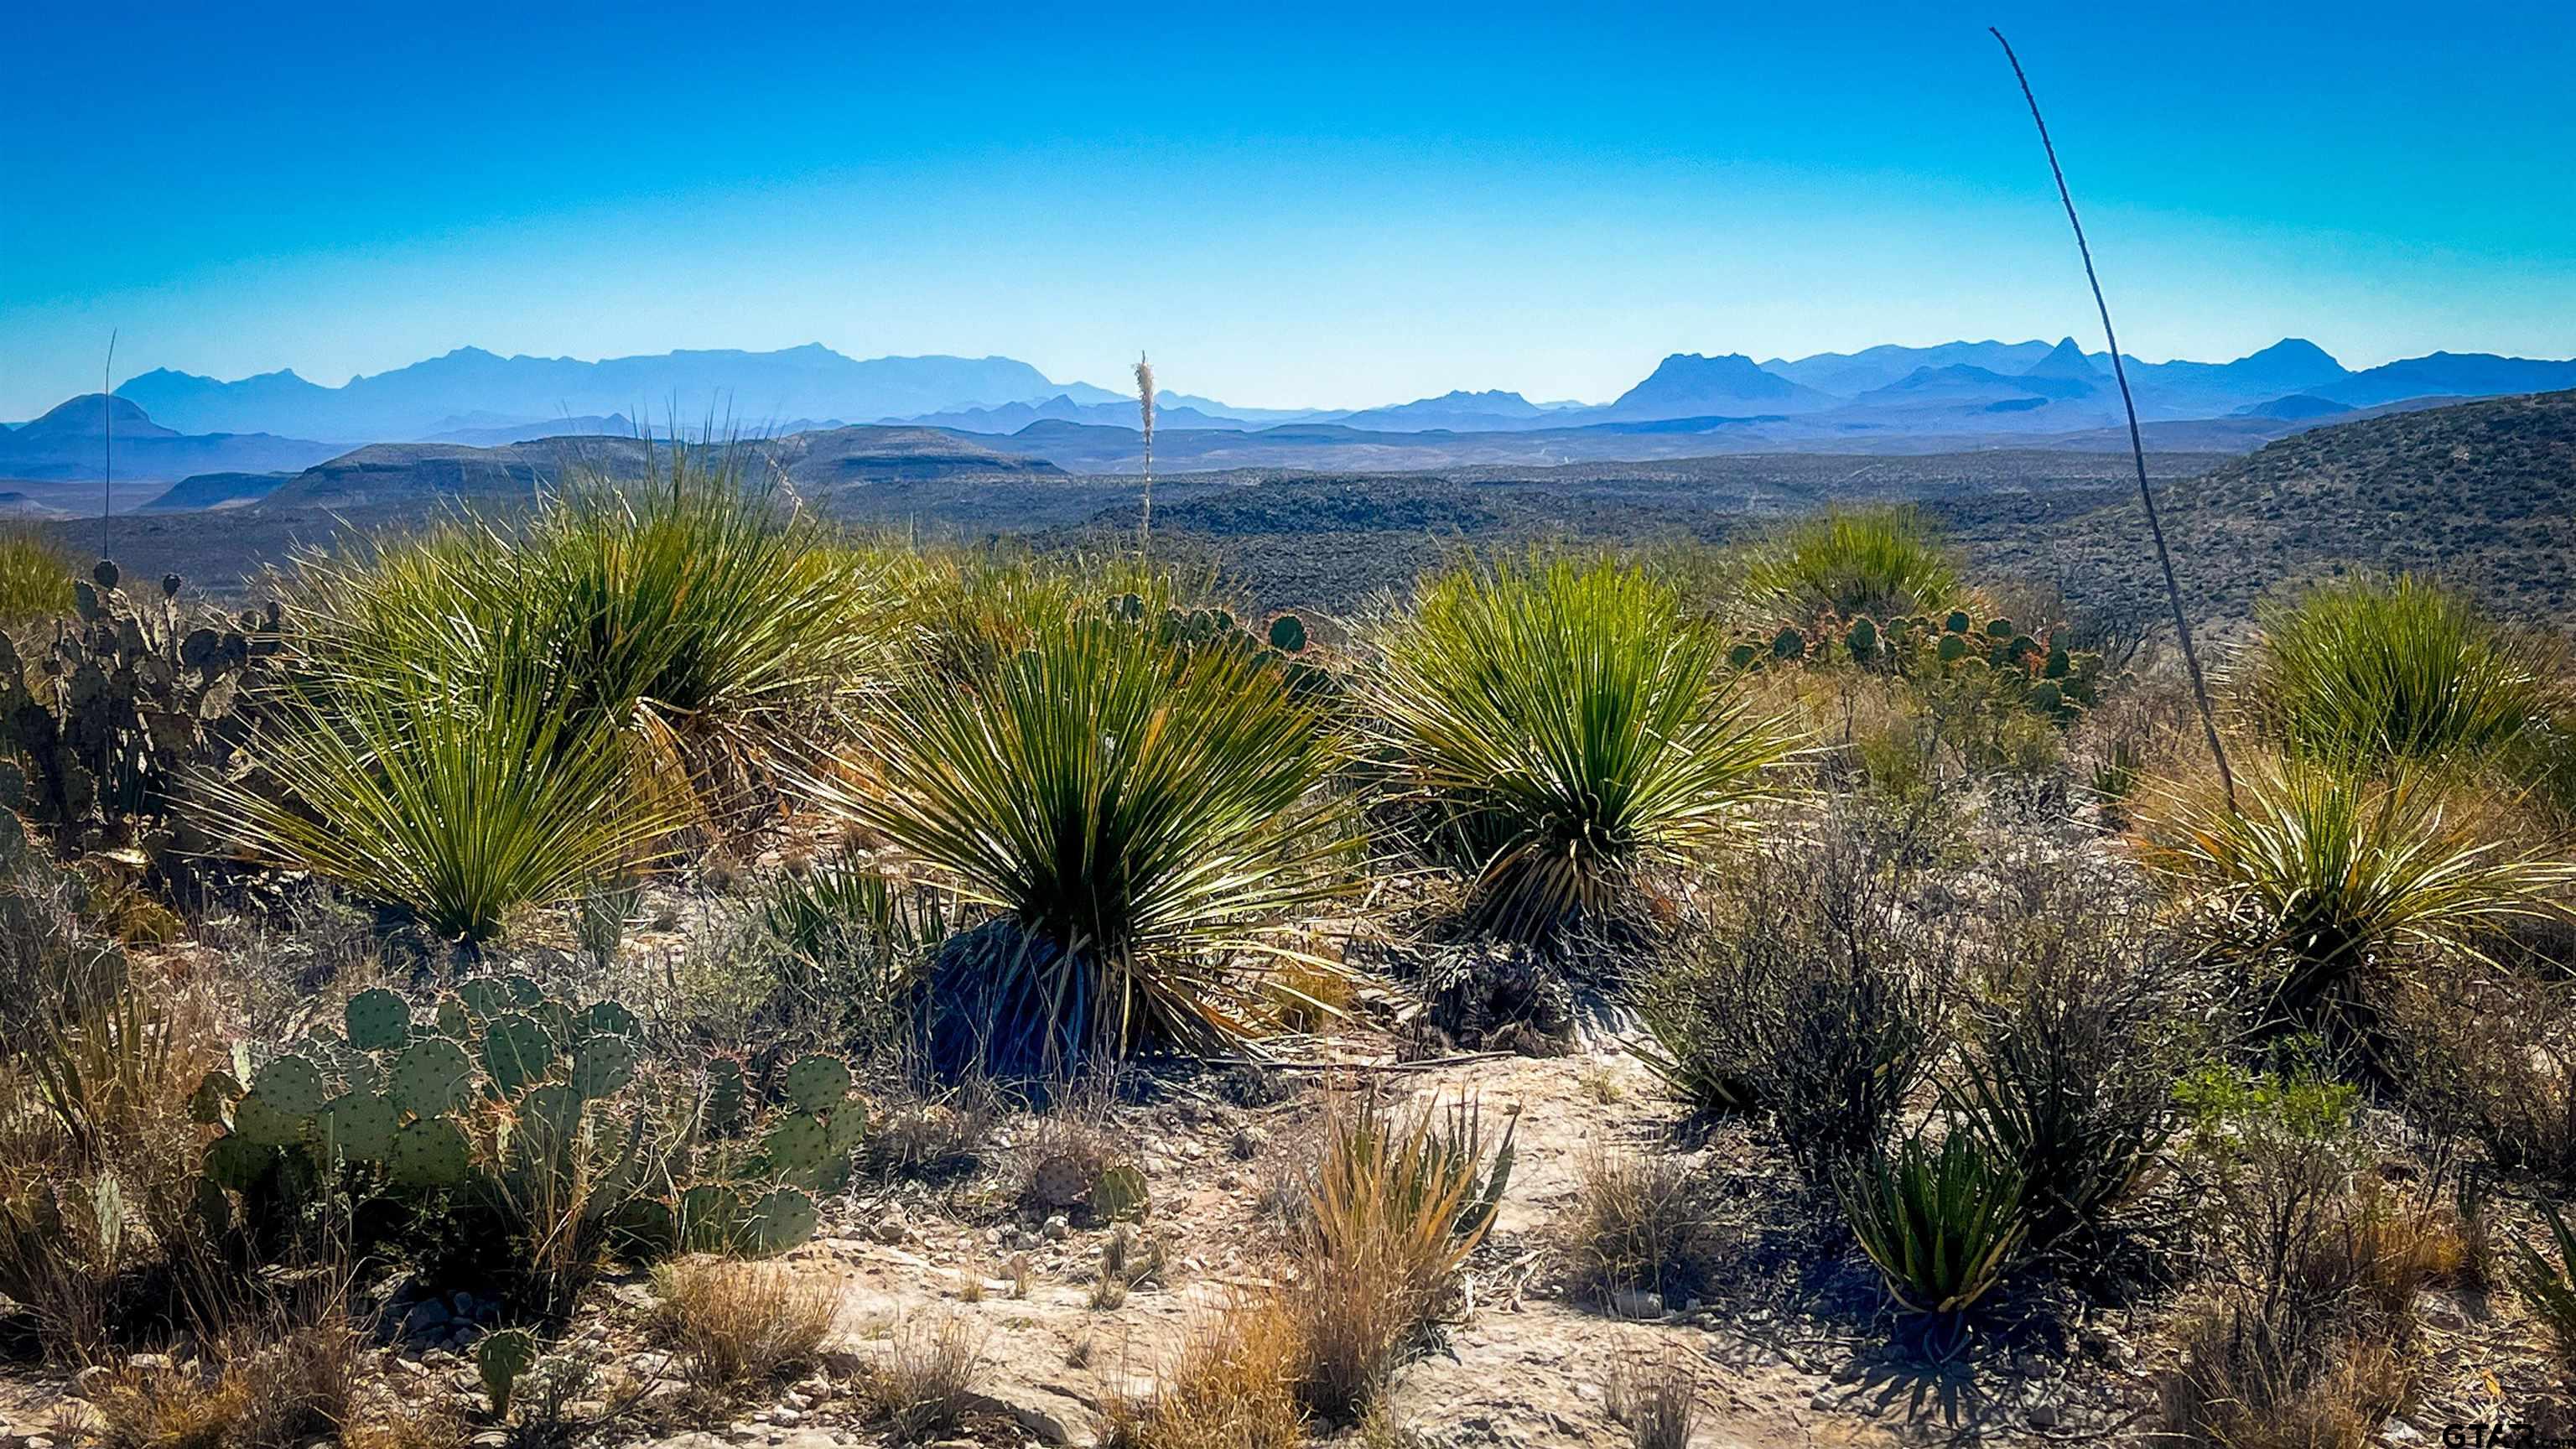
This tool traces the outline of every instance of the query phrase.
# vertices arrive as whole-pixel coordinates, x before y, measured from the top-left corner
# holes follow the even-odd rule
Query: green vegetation
[[[1992,1290],[2012,1265],[2028,1229],[2021,1210],[2024,1181],[2018,1169],[1985,1147],[1979,1137],[1953,1120],[1934,1147],[1923,1133],[1910,1136],[1892,1151],[1838,1180],[1837,1188],[1855,1234],[1901,1304],[1917,1314],[1960,1314]]]
[[[2540,635],[2507,630],[2485,619],[2465,597],[2414,575],[2360,576],[2317,586],[2259,612],[2262,636],[2248,667],[2247,691],[2261,726],[2296,754],[2348,763],[2384,757],[2416,765],[2437,761],[2468,763],[2522,745],[2554,727],[2565,663]]]
[[[69,613],[73,604],[73,583],[77,565],[68,552],[32,530],[0,528],[0,627],[16,627],[39,619]]]
[[[1968,596],[1956,558],[1938,542],[1930,524],[1912,509],[1889,508],[1854,512],[1833,512],[1789,526],[1779,537],[1755,549],[1743,580],[1747,600],[1783,623],[1802,623],[1824,613],[1846,618],[1945,611]]]
[[[1383,626],[1357,679],[1372,745],[1383,756],[1396,796],[1424,812],[1427,848],[1473,872],[1474,914],[1489,930],[1540,941],[1585,918],[1617,919],[1643,870],[1686,863],[1737,831],[1747,805],[1764,792],[1767,771],[1790,754],[1795,741],[1780,722],[1758,716],[1731,684],[1722,636],[1683,614],[1675,591],[1632,566],[1560,562],[1459,569],[1423,584],[1410,611]]]

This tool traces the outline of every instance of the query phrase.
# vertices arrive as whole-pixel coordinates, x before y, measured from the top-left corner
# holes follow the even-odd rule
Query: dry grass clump
[[[1280,1299],[1241,1301],[1207,1321],[1158,1379],[1152,1395],[1140,1398],[1115,1397],[1104,1403],[1108,1449],[1293,1449],[1304,1442],[1305,1413],[1296,1390],[1307,1356],[1302,1326]]]
[[[1625,1290],[1653,1292],[1676,1304],[1697,1289],[1704,1278],[1711,1228],[1700,1205],[1701,1185],[1692,1169],[1679,1159],[1590,1148],[1579,1158],[1576,1200],[1558,1227],[1573,1284],[1589,1297],[1604,1301]]]
[[[956,1432],[978,1401],[974,1386],[984,1367],[983,1337],[966,1321],[950,1316],[929,1327],[916,1320],[898,1324],[863,1380],[862,1390],[884,1418],[896,1443],[923,1443]]]
[[[299,1449],[317,1437],[334,1437],[352,1420],[361,1378],[362,1341],[353,1326],[337,1318],[291,1326],[273,1334],[246,1329],[214,1341],[202,1360],[154,1367],[121,1367],[92,1401],[97,1413],[96,1442],[104,1449]]]
[[[0,626],[14,626],[39,619],[69,614],[74,606],[74,573],[77,565],[71,554],[35,530],[12,526],[0,529]]]
[[[722,1404],[814,1361],[838,1324],[840,1308],[837,1286],[828,1278],[804,1275],[780,1265],[696,1257],[658,1265],[652,1277],[657,1298],[650,1325],[655,1341],[677,1353],[688,1391],[711,1404]]]
[[[1640,1354],[1618,1361],[1605,1391],[1605,1408],[1613,1420],[1627,1428],[1632,1449],[1688,1449],[1699,1413],[1698,1380],[1687,1355],[1667,1349],[1650,1362]]]

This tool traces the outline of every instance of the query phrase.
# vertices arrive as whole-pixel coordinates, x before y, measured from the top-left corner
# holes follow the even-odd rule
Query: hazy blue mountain
[[[130,379],[117,392],[182,430],[266,429],[352,442],[425,439],[459,416],[487,415],[494,425],[616,414],[696,426],[711,418],[755,434],[801,418],[906,416],[1049,397],[1069,390],[1017,359],[936,356],[851,359],[817,343],[773,352],[710,350],[605,359],[506,357],[472,347],[328,389],[283,372],[229,383],[161,369]],[[1083,387],[1084,397],[1107,402],[1118,395]]]
[[[1835,405],[1830,395],[1763,370],[1742,354],[1721,355],[1675,354],[1664,358],[1653,373],[1600,412],[1600,420],[1620,421],[1707,417],[1737,417],[1817,411]]]
[[[1381,431],[1409,431],[1433,429],[1486,431],[1542,424],[1550,414],[1517,392],[1495,390],[1480,392],[1455,391],[1436,397],[1346,414],[1337,420],[1348,426]]]
[[[2097,368],[2072,337],[2066,337],[2040,359],[2021,371],[2020,376],[2032,379],[2052,379],[2082,383],[2089,389],[2112,379],[2107,367]]]
[[[881,420],[886,424],[946,428],[978,434],[1006,434],[1016,432],[1036,421],[1049,420],[1132,427],[1138,423],[1138,405],[1132,398],[1105,403],[1082,404],[1067,393],[1037,402],[1014,402],[991,407],[954,410]],[[1165,405],[1159,397],[1156,413],[1158,429],[1201,427],[1241,429],[1255,425],[1239,418],[1211,414],[1187,405]]]
[[[103,477],[110,461],[109,411],[113,411],[112,460],[116,480],[168,482],[199,472],[288,470],[308,466],[339,450],[331,445],[263,434],[188,435],[159,423],[129,399],[91,394],[70,399],[19,428],[0,435],[0,477],[42,481],[88,481]]]
[[[2302,420],[2339,415],[2356,411],[2352,406],[2311,394],[2299,393],[2236,409],[2234,416],[2287,420]]]
[[[428,435],[420,441],[488,447],[552,437],[575,436],[606,436],[635,437],[640,432],[636,424],[622,414],[594,415],[528,422],[495,424],[479,420],[447,419],[456,425]]]
[[[2556,361],[2502,357],[2493,354],[2437,352],[2424,357],[2393,362],[2351,374],[2326,386],[2310,389],[2320,396],[2361,407],[2421,397],[2493,396],[2576,388],[2576,360]]]
[[[266,497],[295,476],[286,472],[264,473],[220,472],[189,476],[133,510],[139,513],[177,512],[238,507]]]
[[[1924,347],[1881,345],[1850,354],[1822,353],[1791,361],[1775,358],[1762,364],[1764,370],[1824,392],[1852,396],[1902,380],[1918,369],[1965,365],[2005,374],[2020,372],[2050,352],[2047,343],[2033,341],[2010,343],[1989,340],[1976,342],[1958,341]]]

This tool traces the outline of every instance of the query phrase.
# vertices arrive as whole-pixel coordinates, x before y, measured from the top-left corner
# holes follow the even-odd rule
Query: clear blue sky
[[[229,378],[284,366],[329,384],[460,346],[576,357],[819,341],[847,353],[1002,353],[1109,386],[1148,348],[1167,387],[1247,404],[1362,405],[1466,387],[1605,399],[1673,351],[1788,353],[1983,336],[2099,339],[2025,113],[1983,24],[2002,23],[2032,70],[2093,232],[2129,352],[2222,359],[2301,333],[2358,366],[2438,348],[2576,355],[2576,5],[2107,5],[2012,2],[1981,10],[1922,5],[1332,7],[684,7],[244,5],[17,6],[0,91],[0,417],[24,417],[95,383],[109,329],[122,328],[118,377],[162,365]]]

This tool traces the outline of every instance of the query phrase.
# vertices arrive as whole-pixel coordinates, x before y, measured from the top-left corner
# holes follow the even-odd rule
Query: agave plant
[[[2556,1205],[2544,1199],[2537,1203],[2553,1240],[2554,1256],[2546,1256],[2523,1241],[2515,1241],[2511,1279],[2518,1293],[2548,1328],[2563,1363],[2576,1364],[2576,1230],[2571,1230]]]
[[[1320,712],[1292,696],[1280,667],[1250,651],[1188,651],[1142,627],[1095,614],[1040,627],[1027,647],[964,688],[935,677],[889,700],[846,770],[813,782],[822,798],[937,870],[957,896],[998,913],[997,927],[959,937],[943,949],[931,988],[956,1025],[946,1056],[984,1055],[996,1071],[1036,1073],[1145,1047],[1225,1049],[1243,1038],[1230,962],[1246,953],[1280,955],[1276,934],[1291,910],[1340,890],[1349,843],[1342,802],[1321,788],[1337,746]]]
[[[260,768],[247,778],[213,777],[199,782],[215,825],[251,854],[304,869],[361,897],[404,910],[427,932],[475,948],[498,937],[517,907],[567,901],[656,857],[681,815],[677,803],[640,780],[627,734],[605,720],[566,712],[552,677],[531,662],[502,660],[459,679],[407,670],[353,684],[344,676],[320,675],[289,685],[262,718],[248,752]]]
[[[1863,1248],[1900,1304],[1914,1313],[1952,1316],[1972,1306],[1998,1283],[2015,1262],[2026,1232],[2022,1200],[2024,1183],[2020,1171],[1954,1118],[1935,1147],[1924,1132],[1910,1136],[1895,1148],[1849,1170],[1836,1184],[1844,1212]]]
[[[1968,592],[1954,558],[1938,544],[1929,525],[1913,509],[1836,511],[1800,522],[1754,552],[1745,570],[1744,588],[1748,601],[1787,622],[1803,622],[1821,613],[1882,618],[1948,609]]]
[[[2310,757],[2364,764],[2384,757],[2416,764],[2489,753],[2546,730],[2561,697],[2554,684],[2558,654],[2540,635],[2508,630],[2484,618],[2466,597],[2403,573],[2393,578],[2363,576],[2327,583],[2261,611],[2262,638],[2250,661],[2247,684],[2259,720],[2292,751]]]
[[[2341,1031],[2368,1022],[2357,988],[2364,967],[2411,953],[2486,961],[2503,930],[2518,922],[2566,915],[2559,893],[2576,877],[2576,865],[2499,840],[2442,785],[2423,772],[2400,769],[2383,779],[2360,780],[2333,766],[2288,757],[2243,775],[2240,810],[2201,795],[2177,792],[2146,822],[2143,858],[2213,921],[2218,945],[2240,963],[2261,969],[2273,1015],[2301,1027]]]
[[[1682,861],[1734,831],[1770,767],[1791,753],[1794,741],[1781,721],[1755,716],[1733,691],[1724,638],[1685,614],[1673,589],[1632,566],[1560,563],[1452,571],[1422,586],[1411,612],[1382,627],[1358,686],[1396,797],[1427,809],[1433,849],[1460,856],[1475,875],[1475,911],[1486,928],[1522,939],[1545,940],[1583,916],[1614,914],[1641,867]]]

